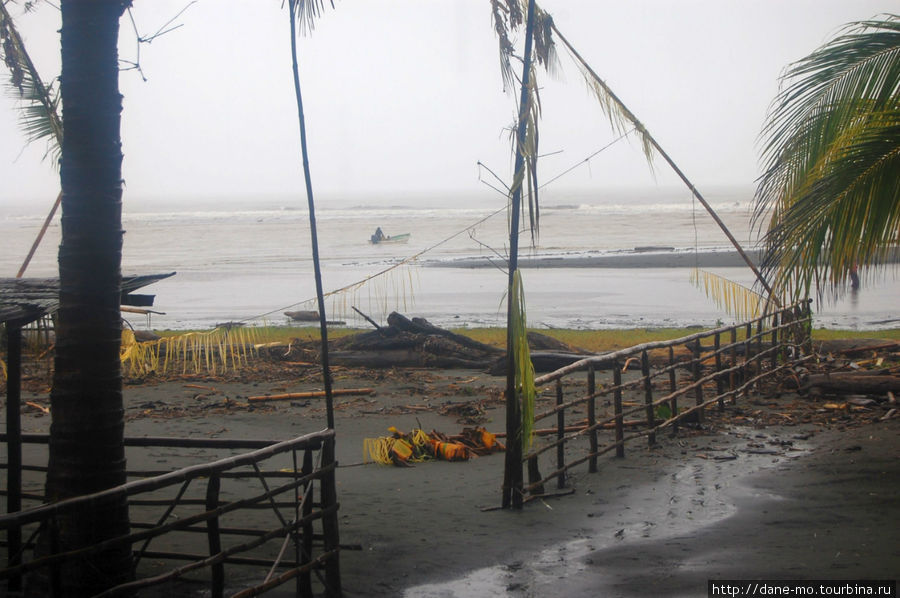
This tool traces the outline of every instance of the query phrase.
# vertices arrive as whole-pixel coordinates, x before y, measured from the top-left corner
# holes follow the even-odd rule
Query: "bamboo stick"
[[[281,394],[253,396],[247,397],[248,401],[288,400],[292,399],[311,398],[323,398],[327,396],[326,391],[308,391],[304,392],[286,393]],[[375,392],[375,388],[360,388],[356,389],[334,389],[330,392],[333,396],[346,395],[370,395]]]

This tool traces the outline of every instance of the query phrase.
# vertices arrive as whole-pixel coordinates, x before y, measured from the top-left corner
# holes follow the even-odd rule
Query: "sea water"
[[[590,329],[634,327],[710,326],[734,320],[691,282],[691,268],[666,266],[666,255],[732,250],[729,240],[701,205],[683,192],[649,191],[559,193],[544,200],[539,216],[539,235],[532,238],[525,213],[519,251],[526,263],[543,265],[522,269],[530,326]],[[505,325],[506,258],[509,244],[508,219],[504,197],[423,194],[390,198],[319,198],[315,209],[323,280],[330,317],[363,327],[369,325],[352,310],[353,306],[381,323],[392,310],[424,318],[439,326],[481,327]],[[123,214],[124,241],[122,266],[123,274],[177,273],[141,291],[157,295],[152,316],[128,315],[131,325],[156,329],[206,329],[225,322],[281,324],[289,322],[283,312],[315,309],[310,226],[305,197],[243,198],[224,200],[126,199]],[[817,325],[846,328],[897,327],[898,280],[890,278],[869,283],[857,294],[816,305]],[[51,202],[0,206],[0,276],[15,276],[45,217]],[[758,241],[750,222],[751,192],[725,189],[706,198],[743,248],[752,249]],[[27,270],[26,276],[55,276],[60,231],[58,214]],[[592,257],[636,254],[635,249],[650,258],[639,268],[590,267]],[[714,273],[752,287],[755,278],[747,267],[710,268]],[[406,244],[371,244],[370,237],[378,226],[388,235],[411,233]],[[474,260],[484,267],[457,267]]]

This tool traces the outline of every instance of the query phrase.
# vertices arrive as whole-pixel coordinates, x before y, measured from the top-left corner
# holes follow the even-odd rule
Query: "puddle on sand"
[[[519,554],[515,562],[475,570],[458,579],[407,588],[403,593],[404,598],[478,598],[542,596],[548,597],[565,595],[563,579],[595,574],[591,564],[591,553],[624,542],[658,542],[691,534],[701,528],[722,521],[736,512],[737,508],[730,494],[734,492],[759,494],[758,490],[743,485],[739,481],[750,473],[766,467],[762,460],[771,461],[771,457],[759,455],[760,459],[737,459],[733,461],[694,459],[655,481],[631,488],[623,499],[621,512],[613,514],[607,506],[608,515],[594,519],[594,529],[589,532],[589,537],[566,542],[530,555]],[[790,456],[795,457],[805,452],[805,446]]]

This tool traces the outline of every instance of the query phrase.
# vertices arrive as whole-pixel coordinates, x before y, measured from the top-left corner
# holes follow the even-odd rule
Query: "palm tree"
[[[773,273],[776,287],[790,296],[806,296],[813,287],[838,293],[856,273],[856,267],[882,265],[900,241],[900,21],[896,15],[885,15],[882,19],[851,23],[839,35],[812,53],[789,67],[783,77],[784,87],[774,101],[762,133],[765,140],[762,153],[764,169],[755,197],[754,223],[759,226],[768,218],[763,269]]]
[[[118,23],[127,2],[123,0],[61,0],[61,30],[63,125],[64,131],[60,172],[62,192],[62,239],[59,250],[60,304],[51,408],[52,417],[46,495],[52,501],[93,493],[125,482],[124,426],[121,372],[119,357],[121,338],[120,302],[122,233],[121,220],[122,195],[120,126],[121,98],[118,88]],[[59,518],[60,547],[67,550],[129,533],[128,507],[123,495],[122,499],[93,505],[89,511]],[[66,596],[91,595],[128,578],[131,561],[130,545],[92,557],[89,563],[70,566],[63,570],[62,581]]]

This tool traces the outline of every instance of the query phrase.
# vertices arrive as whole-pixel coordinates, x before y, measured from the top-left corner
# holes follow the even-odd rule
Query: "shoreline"
[[[695,268],[746,267],[744,260],[735,250],[723,249],[705,249],[696,251],[683,248],[638,247],[632,250],[622,250],[600,254],[580,253],[554,254],[550,253],[530,255],[526,252],[518,258],[519,267],[525,269],[562,268],[633,269],[658,268]],[[422,261],[423,266],[439,268],[460,268],[469,269],[497,267],[497,258],[490,256],[478,256],[442,260]],[[759,249],[750,249],[745,252],[755,263],[759,263],[762,253]]]

